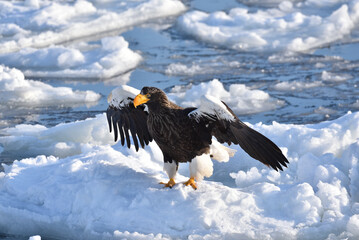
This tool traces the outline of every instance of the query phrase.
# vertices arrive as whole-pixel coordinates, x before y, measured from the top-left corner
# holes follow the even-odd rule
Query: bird
[[[233,150],[223,145],[225,142],[229,146],[233,144],[238,145],[250,156],[277,171],[282,170],[289,162],[278,146],[265,136],[248,126],[238,118],[226,103],[210,95],[203,95],[200,100],[200,106],[183,108],[169,100],[165,92],[158,88],[145,86],[140,91],[127,85],[123,85],[111,91],[108,97],[109,105],[106,112],[107,120],[110,132],[114,131],[114,139],[115,143],[120,136],[122,146],[126,144],[129,149],[132,145],[130,136],[137,152],[140,147],[145,148],[150,142],[155,141],[163,153],[164,169],[169,178],[169,182],[159,182],[166,188],[171,188],[176,184],[175,177],[178,170],[179,163],[189,162],[190,178],[183,184],[197,190],[197,181],[201,181],[205,177],[210,177],[213,172],[212,158],[220,161],[222,156],[230,157],[234,155]]]

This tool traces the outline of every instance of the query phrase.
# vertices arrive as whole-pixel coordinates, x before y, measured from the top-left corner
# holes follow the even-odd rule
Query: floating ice
[[[272,110],[276,108],[285,105],[283,101],[271,97],[266,93],[260,90],[253,90],[242,84],[231,84],[228,92],[224,87],[222,83],[219,80],[215,79],[214,80],[196,85],[190,85],[186,87],[178,86],[174,87],[168,96],[181,106],[186,107],[198,107],[200,104],[200,98],[204,95],[210,95],[223,101],[237,114],[241,115],[255,113]]]
[[[0,2],[0,62],[6,66],[20,68],[27,77],[47,78],[51,77],[62,78],[100,79],[109,78],[128,72],[138,66],[142,58],[139,54],[129,49],[128,42],[116,35],[128,28],[156,19],[176,15],[182,12],[187,8],[178,0],[158,0],[121,2],[109,0],[104,3],[100,1],[77,1],[73,2],[63,1],[44,1]],[[105,36],[117,36],[115,37],[103,37]],[[111,30],[116,33],[109,33]]]
[[[288,82],[282,82],[278,83],[273,86],[273,89],[280,91],[301,91],[305,89],[313,88],[322,86],[324,84],[320,81],[305,82],[297,81],[292,81]]]
[[[228,13],[224,12],[220,12],[206,13],[198,11],[193,11],[185,14],[179,18],[178,25],[183,32],[201,41],[238,50],[280,51],[287,50],[297,52],[307,51],[339,41],[344,40],[353,31],[358,29],[359,24],[359,2],[355,0],[349,1],[324,1],[308,0],[297,4],[289,2],[283,2],[279,4],[277,8],[259,10],[252,12],[245,8],[237,8],[231,9]],[[259,1],[247,1],[251,3],[259,3]],[[313,13],[313,8],[317,9],[315,16]],[[320,12],[322,9],[326,9],[327,11]],[[280,1],[274,1],[275,4]],[[330,11],[329,15],[326,13]]]
[[[165,71],[166,74],[169,75],[193,75],[204,72],[205,70],[198,65],[197,64],[193,64],[191,67],[187,67],[187,66],[181,63],[173,63],[169,65]]]
[[[37,235],[33,236],[32,236],[28,239],[31,240],[41,240],[41,236]]]
[[[87,239],[119,238],[136,239],[204,238],[267,239],[344,239],[356,239],[358,235],[359,195],[358,191],[359,175],[359,113],[350,113],[336,120],[312,125],[275,124],[269,125],[257,124],[253,127],[270,138],[280,146],[290,161],[289,167],[282,172],[277,172],[252,159],[236,146],[237,153],[229,162],[216,164],[214,172],[221,171],[233,177],[237,187],[229,187],[222,184],[223,177],[215,180],[198,182],[198,191],[180,184],[171,189],[164,189],[157,183],[166,179],[162,169],[162,155],[157,145],[153,143],[137,152],[117,144],[111,147],[112,137],[107,128],[106,118],[104,113],[92,119],[59,125],[52,128],[40,126],[21,125],[1,131],[1,135],[0,142],[6,151],[17,146],[17,153],[29,149],[39,156],[23,159],[5,167],[5,172],[0,173],[0,230],[4,233],[31,236],[38,234],[44,237]],[[68,149],[74,144],[79,144],[76,152]],[[177,178],[179,183],[187,178],[179,174]]]
[[[100,2],[97,7],[97,0],[93,3],[86,1],[78,1],[74,3],[46,1],[39,1],[40,8],[36,8],[32,4],[20,3],[15,4],[4,2],[0,3],[0,13],[5,20],[0,20],[0,24],[6,24],[9,22],[16,22],[17,28],[16,34],[11,38],[0,43],[0,52],[4,53],[17,51],[23,48],[42,48],[50,46],[54,44],[58,44],[85,37],[97,35],[106,32],[127,28],[154,19],[178,14],[184,11],[185,7],[180,1],[174,0],[150,0],[148,1],[138,1],[119,3],[115,1],[107,1],[112,3],[112,8],[102,8]],[[23,34],[24,31],[30,31],[30,34]],[[41,30],[40,35],[36,32]]]
[[[321,77],[323,81],[336,82],[346,81],[347,80],[352,78],[352,76],[348,74],[337,74],[325,71],[323,71]]]
[[[134,52],[128,48],[128,42],[122,37],[108,37],[102,39],[100,46],[94,45],[95,48],[91,50],[81,51],[75,48],[59,46],[52,46],[43,49],[25,48],[16,53],[0,54],[0,61],[7,65],[20,68],[27,77],[41,77],[72,78],[80,78],[84,79],[93,78],[108,78],[128,71],[136,67],[143,58],[138,53]],[[89,49],[91,46],[87,46]]]
[[[76,104],[95,103],[100,99],[100,95],[92,91],[74,91],[70,88],[66,87],[53,87],[43,82],[30,80],[25,79],[24,75],[20,70],[0,65],[0,103],[15,106],[63,106]]]

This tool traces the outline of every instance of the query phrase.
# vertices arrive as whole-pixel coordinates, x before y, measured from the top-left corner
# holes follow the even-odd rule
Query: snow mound
[[[112,0],[102,1],[41,1],[0,2],[0,62],[5,65],[21,69],[26,77],[86,79],[108,79],[127,72],[138,66],[142,59],[139,54],[129,49],[128,42],[118,35],[122,32],[134,26],[179,14],[187,9],[179,0],[152,0],[124,1],[120,2]]]
[[[174,0],[155,0],[143,1],[145,0],[119,3],[116,1],[105,1],[112,7],[106,8],[102,1],[94,1],[94,3],[85,1],[67,2],[38,1],[39,8],[27,2],[14,4],[4,2],[0,3],[1,14],[5,20],[0,20],[0,24],[4,24],[5,29],[8,29],[8,22],[15,22],[7,32],[12,33],[11,38],[0,43],[0,48],[2,53],[18,51],[23,48],[44,48],[55,44],[59,44],[73,40],[96,35],[106,32],[127,28],[158,18],[176,15],[184,11],[185,7],[180,1]]]
[[[93,103],[97,102],[101,96],[95,92],[89,91],[74,91],[70,88],[66,87],[53,87],[43,82],[30,80],[25,79],[24,75],[20,70],[0,65],[0,86],[1,90],[0,103],[15,106],[63,106],[76,104]]]
[[[339,41],[344,40],[353,31],[358,29],[359,17],[359,3],[357,0],[345,1],[327,1],[307,0],[296,4],[289,1],[284,1],[272,8],[266,9],[262,9],[252,12],[245,8],[237,8],[231,9],[228,13],[220,11],[211,13],[207,13],[199,11],[193,11],[185,14],[179,18],[178,23],[179,28],[185,33],[197,39],[208,43],[238,50],[251,51],[280,51],[287,50],[297,52],[304,52]],[[256,4],[260,1],[247,1]],[[313,14],[315,8],[317,16]],[[274,1],[275,4],[280,1]]]
[[[183,107],[196,107],[200,106],[201,96],[205,95],[209,95],[224,101],[235,113],[240,115],[249,114],[272,110],[279,107],[283,106],[284,102],[281,100],[275,99],[271,97],[266,93],[260,90],[253,90],[242,84],[230,84],[228,92],[224,87],[222,83],[219,80],[215,79],[211,81],[198,84],[200,85],[178,86],[174,87],[168,95],[174,101],[179,105]]]
[[[14,145],[40,152],[47,154],[22,159],[9,166],[4,165],[5,172],[0,173],[0,230],[5,233],[48,237],[86,239],[160,239],[183,238],[195,239],[208,238],[247,239],[344,239],[354,239],[358,236],[359,210],[359,164],[359,113],[350,113],[336,120],[313,125],[298,125],[274,123],[270,125],[257,124],[253,127],[273,140],[285,151],[290,162],[289,168],[279,173],[252,159],[236,146],[237,153],[228,163],[216,163],[215,169],[224,171],[233,177],[237,187],[224,186],[220,180],[198,182],[198,190],[178,184],[172,189],[164,189],[157,183],[167,178],[162,170],[162,155],[157,145],[153,142],[147,147],[136,152],[134,148],[128,149],[117,144],[110,147],[112,137],[108,132],[105,114],[99,115],[95,118],[56,126],[48,129],[42,126],[24,126],[2,130],[0,141],[6,151]],[[76,141],[79,145],[78,152],[69,154],[65,147],[52,152],[44,150],[45,142],[51,145],[70,145]],[[187,178],[178,174],[178,182],[184,182]]]
[[[101,39],[101,46],[93,45],[92,50],[88,50],[91,46],[87,46],[82,51],[75,48],[60,46],[52,46],[42,49],[28,48],[24,48],[15,53],[0,54],[0,61],[9,66],[20,68],[27,77],[41,77],[72,78],[108,78],[128,71],[136,67],[142,59],[142,57],[128,48],[128,42],[122,37],[109,37]]]

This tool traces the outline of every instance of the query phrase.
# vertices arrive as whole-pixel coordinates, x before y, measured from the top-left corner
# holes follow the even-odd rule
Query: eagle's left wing
[[[129,149],[131,144],[130,140],[129,131],[131,133],[133,141],[135,145],[136,151],[138,151],[140,142],[141,147],[144,148],[146,144],[147,146],[151,140],[152,142],[152,137],[149,132],[147,126],[147,119],[148,113],[145,109],[144,105],[135,108],[133,104],[133,100],[140,91],[136,89],[126,85],[122,85],[112,91],[108,97],[109,106],[106,113],[110,132],[114,131],[114,139],[116,142],[120,134],[121,144],[124,145],[126,140],[126,142]]]
[[[223,143],[225,142],[229,144],[233,143],[235,144],[239,144],[244,151],[254,158],[278,171],[278,169],[283,170],[282,166],[287,167],[286,163],[290,163],[282,153],[278,146],[260,133],[249,127],[241,121],[238,118],[228,106],[223,102],[209,95],[206,95],[201,98],[201,103],[200,107],[188,113],[190,114],[187,115],[198,123],[205,125],[209,131],[211,131],[212,136],[216,137],[219,142]]]

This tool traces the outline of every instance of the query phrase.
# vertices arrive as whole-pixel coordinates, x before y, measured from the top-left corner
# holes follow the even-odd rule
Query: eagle
[[[200,181],[205,177],[210,177],[213,172],[213,165],[211,158],[218,160],[234,155],[233,150],[219,143],[237,144],[250,156],[277,171],[287,167],[288,160],[283,154],[279,147],[266,137],[243,123],[224,102],[210,95],[203,95],[200,100],[200,106],[185,108],[179,106],[169,100],[165,92],[155,87],[143,87],[141,91],[126,85],[122,85],[111,92],[108,98],[109,105],[106,114],[110,132],[114,132],[115,143],[120,138],[122,146],[131,147],[131,138],[137,152],[140,147],[145,148],[151,141],[155,141],[163,153],[164,169],[169,178],[169,182],[159,182],[165,186],[171,188],[176,184],[175,179],[179,163],[189,162],[190,178],[184,184],[197,190],[196,181]]]

